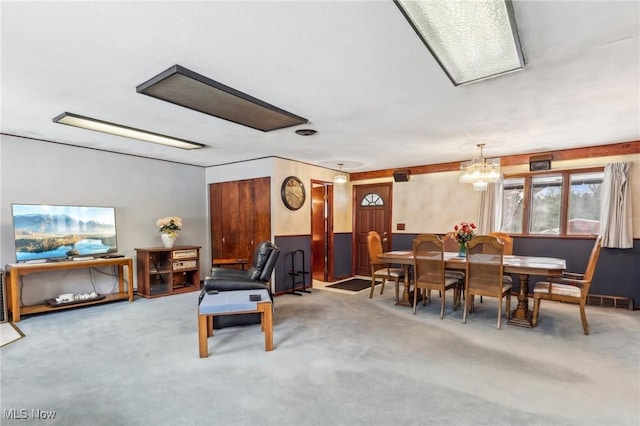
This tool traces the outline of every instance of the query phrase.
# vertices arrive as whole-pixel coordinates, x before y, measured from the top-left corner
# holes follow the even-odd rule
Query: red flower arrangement
[[[462,222],[454,226],[454,231],[453,235],[455,239],[459,244],[463,244],[471,240],[476,234],[476,226],[472,221],[471,223],[467,222]]]

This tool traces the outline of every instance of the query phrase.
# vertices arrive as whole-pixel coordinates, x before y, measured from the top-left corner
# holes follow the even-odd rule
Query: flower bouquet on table
[[[175,216],[170,216],[162,218],[157,220],[156,224],[159,228],[159,232],[162,234],[166,234],[172,237],[177,237],[178,235],[177,231],[181,230],[182,222],[182,218]]]
[[[466,256],[466,248],[465,243],[471,240],[476,234],[476,225],[472,222],[464,222],[464,221],[459,224],[456,224],[454,227],[453,238],[458,242],[459,246],[459,256]]]

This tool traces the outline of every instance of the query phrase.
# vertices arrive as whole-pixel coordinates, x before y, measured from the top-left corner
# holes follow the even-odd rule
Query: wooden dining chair
[[[375,231],[369,231],[367,238],[367,243],[371,276],[371,285],[369,298],[372,298],[377,278],[382,278],[382,284],[380,294],[383,294],[385,282],[394,280],[395,286],[395,294],[396,302],[399,302],[399,283],[401,279],[404,279],[404,274],[405,272],[403,268],[392,268],[388,263],[380,262],[379,255],[383,253],[382,246],[382,242],[379,234]]]
[[[507,318],[510,318],[510,304],[512,283],[505,281],[503,260],[504,244],[495,237],[487,235],[480,235],[467,242],[466,280],[465,284],[466,298],[462,322],[466,323],[467,313],[473,312],[474,306],[473,300],[476,295],[494,297],[499,300],[498,308],[497,329],[501,329],[502,305],[502,299],[506,297],[506,310]]]
[[[496,236],[504,245],[504,255],[513,255],[513,239],[508,233],[500,232],[492,232],[487,235]],[[513,282],[511,275],[505,274],[504,276],[505,280],[509,282]],[[482,302],[482,297],[481,300]]]
[[[541,299],[579,304],[581,318],[584,334],[588,336],[589,332],[585,309],[586,303],[592,279],[594,274],[601,249],[602,236],[598,236],[595,241],[584,274],[574,273],[566,273],[561,276],[556,276],[548,277],[549,281],[537,283],[533,289],[534,299],[532,322],[533,327],[537,326]]]
[[[498,238],[504,245],[504,255],[512,255],[513,253],[513,239],[508,233],[500,232],[490,232],[488,235],[494,236]]]
[[[456,299],[454,301],[454,308],[458,309],[460,302],[460,295],[462,295],[462,300],[464,298],[465,275],[464,271],[451,269],[445,269],[445,276],[448,278],[454,278],[458,280],[458,290]],[[444,251],[449,252],[459,252],[459,243],[455,239],[455,232],[450,232],[442,236]]]
[[[446,292],[449,289],[454,289],[454,304],[453,308],[456,309],[455,302],[458,290],[457,284],[459,279],[445,276],[445,271],[443,242],[436,234],[420,234],[413,242],[414,268],[414,289],[413,312],[415,316],[417,303],[419,292],[422,296],[423,307],[426,303],[426,297],[425,292],[427,293],[429,302],[431,302],[430,290],[439,290],[441,295],[440,318],[442,319],[444,315]]]

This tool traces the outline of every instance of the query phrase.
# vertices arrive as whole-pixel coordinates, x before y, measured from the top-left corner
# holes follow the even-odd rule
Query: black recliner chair
[[[212,292],[213,290],[222,291],[265,289],[269,292],[270,297],[273,303],[273,296],[268,284],[280,252],[279,248],[269,241],[264,241],[257,244],[254,254],[253,265],[247,270],[242,270],[227,268],[212,268],[210,276],[205,277],[204,282],[204,287],[198,300],[202,300],[206,292]],[[253,313],[251,314],[245,314],[218,316],[214,316],[213,326],[215,330],[227,327],[253,324],[260,323],[260,313]]]

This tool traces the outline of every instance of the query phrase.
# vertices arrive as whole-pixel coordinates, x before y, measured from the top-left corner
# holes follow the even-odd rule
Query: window
[[[525,178],[513,178],[511,179],[505,179],[503,183],[503,196],[502,219],[502,232],[521,234],[522,232],[524,207],[524,188]]]
[[[560,232],[562,195],[562,182],[563,178],[561,174],[560,176],[553,176],[533,177],[531,180],[531,206],[529,216],[529,234],[551,234],[558,235]]]
[[[603,178],[603,173],[583,173],[579,174],[572,174],[570,178],[570,192],[568,208],[568,221],[567,234],[597,234],[599,231],[601,189]]]
[[[601,186],[603,179],[603,168],[588,169],[507,176],[503,181],[502,222],[502,231],[514,234],[562,236],[571,235],[591,235],[599,232]]]
[[[362,198],[361,202],[361,206],[379,206],[384,205],[384,203],[381,197],[377,194],[373,193],[369,193]]]

